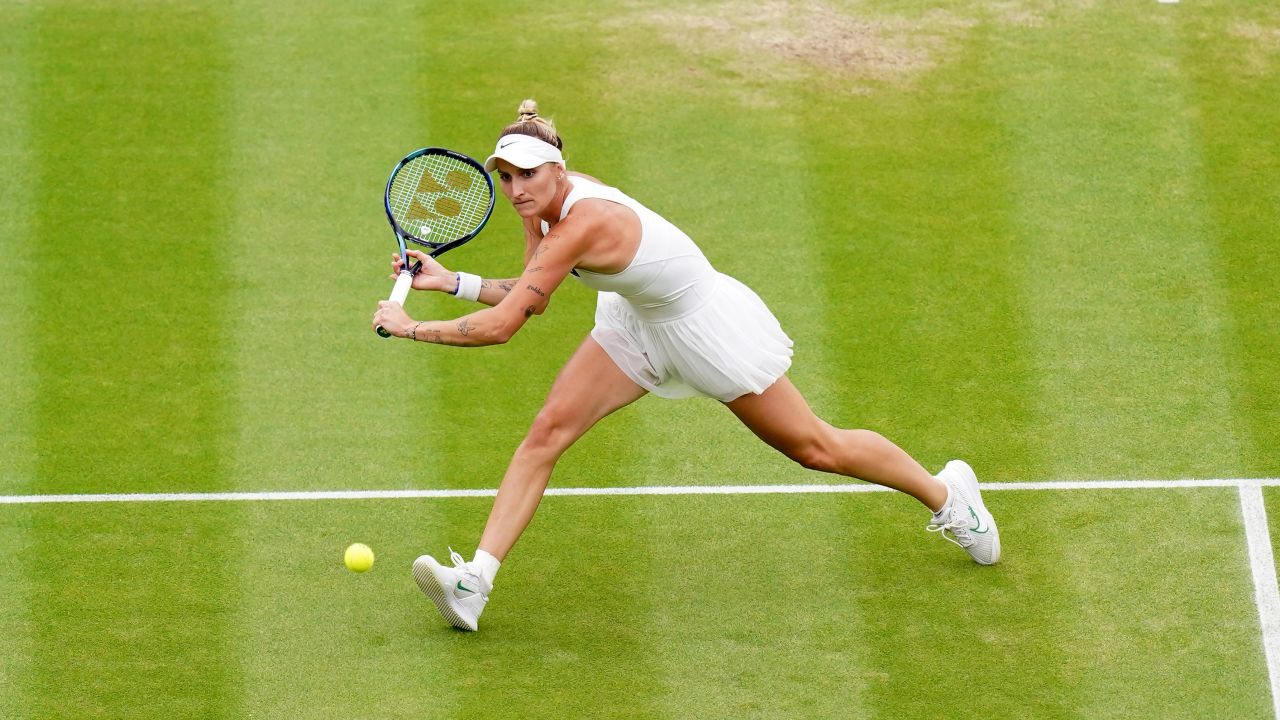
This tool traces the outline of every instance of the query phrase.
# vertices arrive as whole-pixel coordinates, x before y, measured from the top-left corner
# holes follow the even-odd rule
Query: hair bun
[[[516,134],[528,135],[553,145],[558,149],[563,150],[563,143],[556,131],[554,123],[551,119],[539,116],[537,102],[530,98],[524,100],[519,106],[517,119],[505,127],[500,134],[500,138],[507,135]]]

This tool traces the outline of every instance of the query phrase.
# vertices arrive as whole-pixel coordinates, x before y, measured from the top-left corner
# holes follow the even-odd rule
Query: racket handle
[[[407,268],[401,271],[397,278],[391,294],[388,300],[403,305],[411,286],[413,275]],[[390,333],[380,326],[376,328],[377,334],[384,338],[390,337]]]
[[[413,276],[407,269],[400,272],[395,283],[391,294],[389,300],[400,304],[403,306],[411,287]]]

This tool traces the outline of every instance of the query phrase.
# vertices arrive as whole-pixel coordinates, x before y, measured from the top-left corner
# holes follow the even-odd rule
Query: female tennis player
[[[445,292],[490,306],[451,321],[412,320],[398,303],[381,301],[372,321],[399,337],[421,342],[474,346],[505,343],[534,315],[543,312],[558,286],[571,274],[599,293],[594,328],[563,367],[503,477],[475,556],[470,562],[451,550],[452,568],[424,555],[412,566],[416,581],[453,627],[475,631],[500,565],[533,517],[558,458],[598,420],[649,393],[668,398],[704,396],[719,400],[761,439],[804,467],[868,481],[912,495],[934,513],[926,528],[961,546],[978,564],[995,564],[1001,553],[996,523],[982,502],[975,474],[965,462],[953,460],[935,477],[898,446],[871,430],[835,428],[817,417],[785,374],[791,364],[792,342],[762,300],[743,283],[715,270],[687,234],[624,193],[584,174],[567,171],[558,134],[530,99],[521,105],[517,121],[503,129],[485,168],[498,174],[502,191],[523,220],[526,238],[523,273],[518,278],[495,280],[449,271],[421,251],[407,253],[424,264],[412,287]],[[393,276],[406,259],[393,258]]]

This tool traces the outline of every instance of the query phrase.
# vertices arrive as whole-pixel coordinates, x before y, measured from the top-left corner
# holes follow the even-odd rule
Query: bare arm
[[[523,274],[506,289],[491,287],[487,289],[490,295],[503,294],[497,304],[451,321],[412,321],[398,304],[385,301],[380,303],[373,321],[395,335],[419,341],[460,346],[479,346],[506,343],[534,315],[543,312],[550,298],[583,254],[592,221],[572,218],[557,224],[555,232],[543,238],[533,251]],[[482,287],[482,300],[486,291]]]
[[[502,302],[516,285],[520,278],[511,278],[507,279],[482,279],[478,301],[486,305],[495,306]]]
[[[480,303],[491,306],[496,306],[506,297],[520,278],[496,279],[481,279],[480,292],[477,299]],[[457,279],[456,275],[446,283],[442,291],[450,294],[456,293],[457,285]]]
[[[433,290],[452,295],[457,292],[458,278],[456,273],[448,270],[432,257],[418,250],[408,250],[408,257],[422,262],[422,269],[414,278],[412,288],[419,290]],[[482,279],[478,301],[489,306],[498,305],[506,296],[520,278],[508,278],[506,279]],[[395,279],[400,271],[402,264],[399,255],[393,255],[391,279]]]
[[[542,227],[542,222],[540,218],[535,217],[533,218],[525,218],[523,224],[525,235],[526,245],[524,261],[526,268],[533,254],[538,246],[544,238],[544,233]]]
[[[481,287],[478,301],[486,305],[495,306],[501,303],[518,283],[521,278],[494,279],[483,278],[481,282]],[[526,267],[537,248],[544,238],[540,220],[536,218],[528,219],[523,222],[526,242],[525,261]],[[446,292],[455,293],[457,288],[456,275],[446,283]],[[539,315],[543,309],[538,310]]]

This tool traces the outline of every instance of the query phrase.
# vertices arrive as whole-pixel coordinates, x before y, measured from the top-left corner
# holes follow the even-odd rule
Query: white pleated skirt
[[[790,368],[793,344],[764,302],[749,287],[727,275],[721,274],[712,294],[700,307],[678,318],[656,322],[642,320],[625,298],[611,292],[599,292],[594,328],[591,335],[629,378],[655,395],[670,399],[703,396],[726,402],[750,393],[761,394]]]

